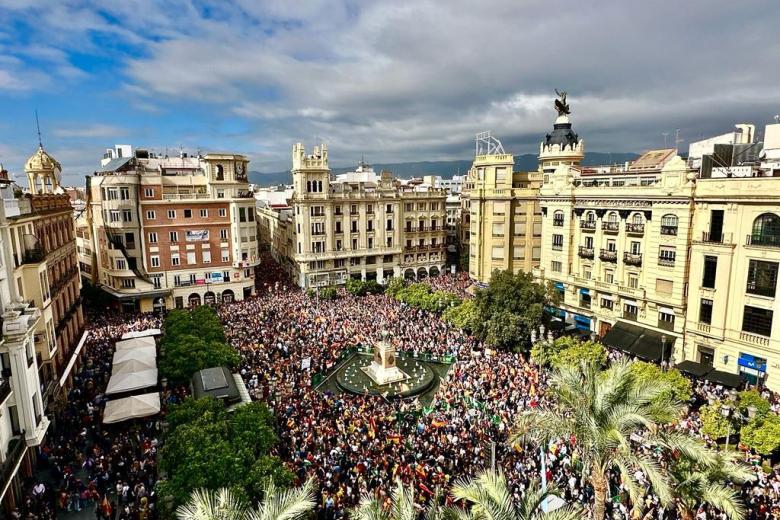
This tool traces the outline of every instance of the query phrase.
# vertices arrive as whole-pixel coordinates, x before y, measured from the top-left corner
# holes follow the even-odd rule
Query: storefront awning
[[[137,359],[131,359],[112,365],[112,375],[132,373],[150,369],[157,369],[156,360],[143,359],[145,360]]]
[[[122,350],[115,352],[113,358],[112,363],[115,365],[133,359],[144,361],[156,361],[156,350],[151,347],[138,347],[138,348]]]
[[[686,360],[681,362],[673,367],[683,373],[690,375],[697,378],[701,378],[713,370],[711,366],[702,364],[691,360]]]
[[[740,375],[717,370],[713,370],[704,376],[705,380],[731,388],[740,388],[743,382]]]
[[[619,321],[607,333],[601,341],[606,345],[638,357],[647,361],[658,362],[662,359],[668,360],[675,340],[674,336],[667,336],[665,343],[661,340],[664,334],[636,324]],[[662,357],[662,346],[665,350]]]
[[[116,351],[126,350],[141,347],[155,347],[156,345],[154,338],[150,336],[142,337],[127,339],[116,342],[115,347]]]
[[[108,395],[132,391],[156,386],[158,373],[157,369],[149,369],[136,372],[124,374],[118,374],[114,375],[110,378],[106,388],[105,394]]]
[[[105,406],[103,417],[103,423],[115,423],[134,418],[138,418],[147,417],[159,413],[161,408],[159,394],[155,392],[146,394],[108,401]]]
[[[145,337],[152,336],[156,336],[161,335],[161,330],[156,328],[152,329],[148,329],[141,331],[136,331],[128,332],[122,335],[122,339],[124,340],[128,339]]]
[[[634,325],[623,322],[617,322],[606,334],[602,339],[602,343],[610,347],[626,352],[630,352],[630,347],[637,339],[641,333],[641,329]]]

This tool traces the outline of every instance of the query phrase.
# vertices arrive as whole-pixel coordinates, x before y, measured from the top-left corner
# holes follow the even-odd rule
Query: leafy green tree
[[[207,396],[199,399],[192,397],[188,397],[180,403],[170,406],[166,419],[168,426],[168,431],[171,432],[181,425],[188,424],[203,417],[210,421],[223,421],[226,411],[223,403],[211,396]]]
[[[469,300],[464,300],[458,305],[447,308],[442,315],[443,319],[457,327],[470,332],[474,330],[477,322],[478,316],[474,300],[468,299]]]
[[[319,293],[319,297],[324,300],[334,300],[338,298],[338,291],[335,287],[329,286],[331,287],[326,287],[321,289]]]
[[[756,419],[750,422],[741,428],[740,435],[741,442],[763,455],[769,455],[777,451],[780,446],[780,416],[773,414],[768,414],[762,418]]]
[[[351,294],[357,296],[364,296],[368,294],[379,294],[383,292],[384,288],[374,280],[365,280],[367,281],[352,279],[346,281],[346,290]]]
[[[762,397],[760,393],[754,389],[738,392],[736,409],[742,416],[749,417],[749,409],[752,405],[755,410],[755,416],[751,419],[761,419],[768,415],[771,409],[771,405],[768,400]]]
[[[593,487],[595,498],[593,518],[603,519],[609,490],[608,472],[617,470],[626,486],[633,504],[638,507],[643,491],[635,476],[637,471],[644,473],[662,504],[668,505],[672,497],[672,480],[667,469],[658,465],[655,455],[634,448],[630,440],[632,435],[643,435],[643,444],[711,464],[714,458],[712,452],[696,439],[676,432],[664,432],[659,426],[670,422],[681,414],[682,404],[659,398],[669,388],[664,382],[649,384],[638,381],[628,362],[620,361],[603,370],[592,364],[583,363],[577,366],[563,366],[554,372],[551,379],[550,395],[556,403],[554,407],[523,411],[518,415],[509,440],[514,445],[522,445],[531,441],[545,445],[553,439],[575,439],[583,471]]]
[[[177,509],[176,515],[179,520],[295,520],[304,518],[310,515],[316,506],[314,483],[310,478],[302,487],[285,490],[279,490],[273,481],[265,481],[261,486],[262,492],[256,508],[247,507],[239,495],[228,488],[220,488],[215,491],[200,489],[193,491],[186,503]]]
[[[550,303],[554,297],[549,288],[535,282],[532,275],[521,271],[515,274],[509,271],[496,271],[492,275],[488,288],[477,291],[475,300],[478,316],[474,333],[494,345],[508,348],[523,349],[530,343],[530,331],[536,329],[545,319],[543,308]]]
[[[685,520],[693,520],[694,512],[701,504],[709,504],[726,513],[730,520],[741,520],[745,518],[745,508],[736,489],[727,485],[729,481],[738,484],[755,479],[755,475],[750,468],[739,461],[739,455],[733,452],[728,453],[718,452],[715,456],[712,464],[708,465],[700,461],[683,458],[676,459],[672,458],[672,466],[671,470],[674,480],[674,494],[678,500],[676,505],[681,518]]]
[[[705,405],[700,408],[699,413],[702,424],[702,433],[713,439],[718,439],[726,437],[729,427],[729,420],[720,413],[724,402],[717,400],[711,404]]]
[[[676,369],[663,370],[657,365],[650,363],[640,361],[636,361],[630,366],[636,377],[642,383],[650,383],[656,381],[662,381],[668,385],[669,389],[668,395],[663,395],[662,398],[668,398],[674,401],[681,402],[687,402],[691,399],[692,393],[692,387],[691,382]]]
[[[388,295],[395,298],[398,293],[404,288],[405,284],[404,279],[400,277],[393,277],[387,284],[385,291]]]
[[[606,350],[602,344],[591,341],[580,341],[574,340],[573,344],[552,354],[550,361],[552,367],[557,368],[565,366],[575,366],[584,361],[584,362],[601,367],[605,366],[608,354]]]
[[[568,505],[551,512],[547,513],[542,510],[542,505],[547,498],[555,493],[556,489],[552,486],[545,491],[540,490],[537,482],[533,481],[531,485],[523,494],[521,499],[516,503],[508,486],[506,479],[503,474],[486,471],[471,479],[457,481],[451,489],[451,493],[454,498],[466,502],[468,510],[465,515],[458,515],[462,518],[477,520],[576,520],[584,518],[582,510],[577,506]]]
[[[225,343],[217,341],[209,341],[203,337],[190,334],[186,334],[166,341],[163,352],[159,359],[159,368],[162,375],[172,381],[182,383],[188,382],[194,373],[205,368],[222,366],[233,367],[237,366],[240,360],[236,351]]]

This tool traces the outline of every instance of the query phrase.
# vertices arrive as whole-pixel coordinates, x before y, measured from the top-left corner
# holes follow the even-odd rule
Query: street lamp
[[[662,334],[661,337],[662,348],[661,355],[661,366],[662,370],[664,369],[665,355],[665,348],[666,340],[667,338],[665,334]]]
[[[727,434],[725,447],[725,451],[728,451],[729,444],[731,431],[731,424],[730,417],[732,410],[731,406],[724,403],[721,407],[721,413],[727,421]]]

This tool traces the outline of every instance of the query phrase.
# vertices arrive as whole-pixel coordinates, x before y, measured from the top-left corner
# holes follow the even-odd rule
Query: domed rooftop
[[[544,145],[549,146],[557,144],[562,148],[566,146],[575,146],[579,141],[579,137],[572,129],[572,125],[567,116],[559,116],[556,120],[553,131],[545,135]]]
[[[42,171],[40,172],[55,171],[61,171],[61,167],[60,163],[45,151],[41,145],[35,153],[29,158],[25,164],[25,172],[35,172]]]

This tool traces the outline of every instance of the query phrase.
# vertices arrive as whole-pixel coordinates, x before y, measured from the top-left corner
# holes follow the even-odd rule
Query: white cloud
[[[110,139],[124,136],[128,134],[128,130],[114,125],[97,123],[82,125],[56,128],[52,131],[54,136],[64,138],[99,138]]]

